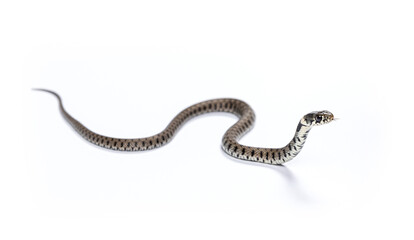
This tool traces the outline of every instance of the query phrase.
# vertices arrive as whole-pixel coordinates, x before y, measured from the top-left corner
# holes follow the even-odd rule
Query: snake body
[[[301,119],[297,127],[293,138],[285,147],[279,148],[264,148],[247,146],[237,143],[239,139],[252,128],[255,120],[255,115],[253,109],[246,103],[240,100],[227,98],[208,100],[193,105],[185,109],[178,114],[173,119],[164,130],[157,134],[149,137],[128,139],[108,137],[101,135],[90,130],[66,112],[63,106],[61,98],[57,93],[46,89],[33,89],[50,93],[57,97],[60,111],[67,122],[72,126],[75,131],[88,141],[101,147],[114,150],[123,151],[144,151],[160,147],[170,142],[181,126],[187,121],[199,115],[212,112],[226,112],[234,114],[240,119],[226,131],[222,139],[222,149],[229,155],[239,159],[268,164],[279,165],[284,163],[294,158],[303,148],[309,132],[313,126],[328,123],[334,119],[333,114],[328,111],[323,111],[313,112],[306,115]]]

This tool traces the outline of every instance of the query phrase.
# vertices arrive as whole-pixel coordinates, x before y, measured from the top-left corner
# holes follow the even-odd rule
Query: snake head
[[[330,112],[325,110],[323,111],[315,111],[307,114],[302,118],[301,123],[304,125],[312,127],[313,126],[317,126],[325,124],[331,122],[333,119],[334,121],[334,115]]]

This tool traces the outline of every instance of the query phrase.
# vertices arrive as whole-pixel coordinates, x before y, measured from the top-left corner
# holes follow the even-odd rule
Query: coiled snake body
[[[247,146],[239,144],[238,141],[243,135],[251,129],[255,120],[255,116],[254,112],[250,106],[241,100],[224,98],[205,101],[195,104],[181,111],[169,124],[163,131],[153,136],[143,138],[125,139],[108,137],[95,133],[87,128],[65,111],[60,96],[56,93],[52,91],[44,89],[33,89],[50,93],[56,96],[59,101],[59,107],[63,116],[70,125],[84,138],[92,143],[105,148],[122,151],[142,151],[160,147],[170,142],[180,127],[187,121],[192,118],[205,113],[214,112],[226,112],[234,114],[239,117],[239,121],[237,122],[227,130],[222,139],[222,147],[225,152],[231,156],[239,159],[268,164],[278,165],[286,162],[294,158],[301,150],[305,143],[308,134],[313,126],[325,124],[335,119],[333,114],[328,111],[321,111],[308,113],[301,119],[298,125],[293,138],[285,147],[279,148],[263,148]]]

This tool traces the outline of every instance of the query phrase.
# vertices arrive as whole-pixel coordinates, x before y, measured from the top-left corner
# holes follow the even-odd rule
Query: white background
[[[375,238],[412,239],[414,164],[409,142],[412,137],[412,87],[414,59],[413,6],[410,1],[219,1],[2,1],[0,5],[1,131],[0,190],[0,239],[325,239],[356,239]],[[67,111],[93,131],[115,137],[144,137],[161,131],[180,110],[196,102],[217,97],[234,97],[248,102],[255,110],[257,118],[255,128],[241,140],[242,144],[271,147],[283,147],[292,137],[298,121],[306,112],[328,109],[341,120],[313,129],[302,152],[283,167],[254,164],[229,158],[220,150],[221,134],[238,119],[229,114],[210,114],[188,122],[169,145],[153,151],[132,153],[113,152],[93,146],[78,136],[59,114],[56,99],[49,94],[31,91],[32,86],[56,90],[62,97]]]

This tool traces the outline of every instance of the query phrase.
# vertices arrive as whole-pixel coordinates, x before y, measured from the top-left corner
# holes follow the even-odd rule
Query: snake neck
[[[302,149],[306,141],[308,134],[312,127],[313,126],[308,126],[303,123],[302,119],[297,126],[293,139],[284,147],[280,150],[283,152],[289,153],[285,159],[284,162],[286,162],[294,158]]]
[[[222,147],[225,152],[234,157],[244,160],[269,164],[276,165],[283,164],[289,161],[295,157],[302,149],[304,145],[311,127],[303,118],[297,126],[293,139],[284,147],[280,148],[263,148],[246,146],[238,143],[237,139],[238,140],[242,134],[242,133],[235,131],[236,127],[234,126],[228,130],[228,132],[224,135],[223,140]]]

